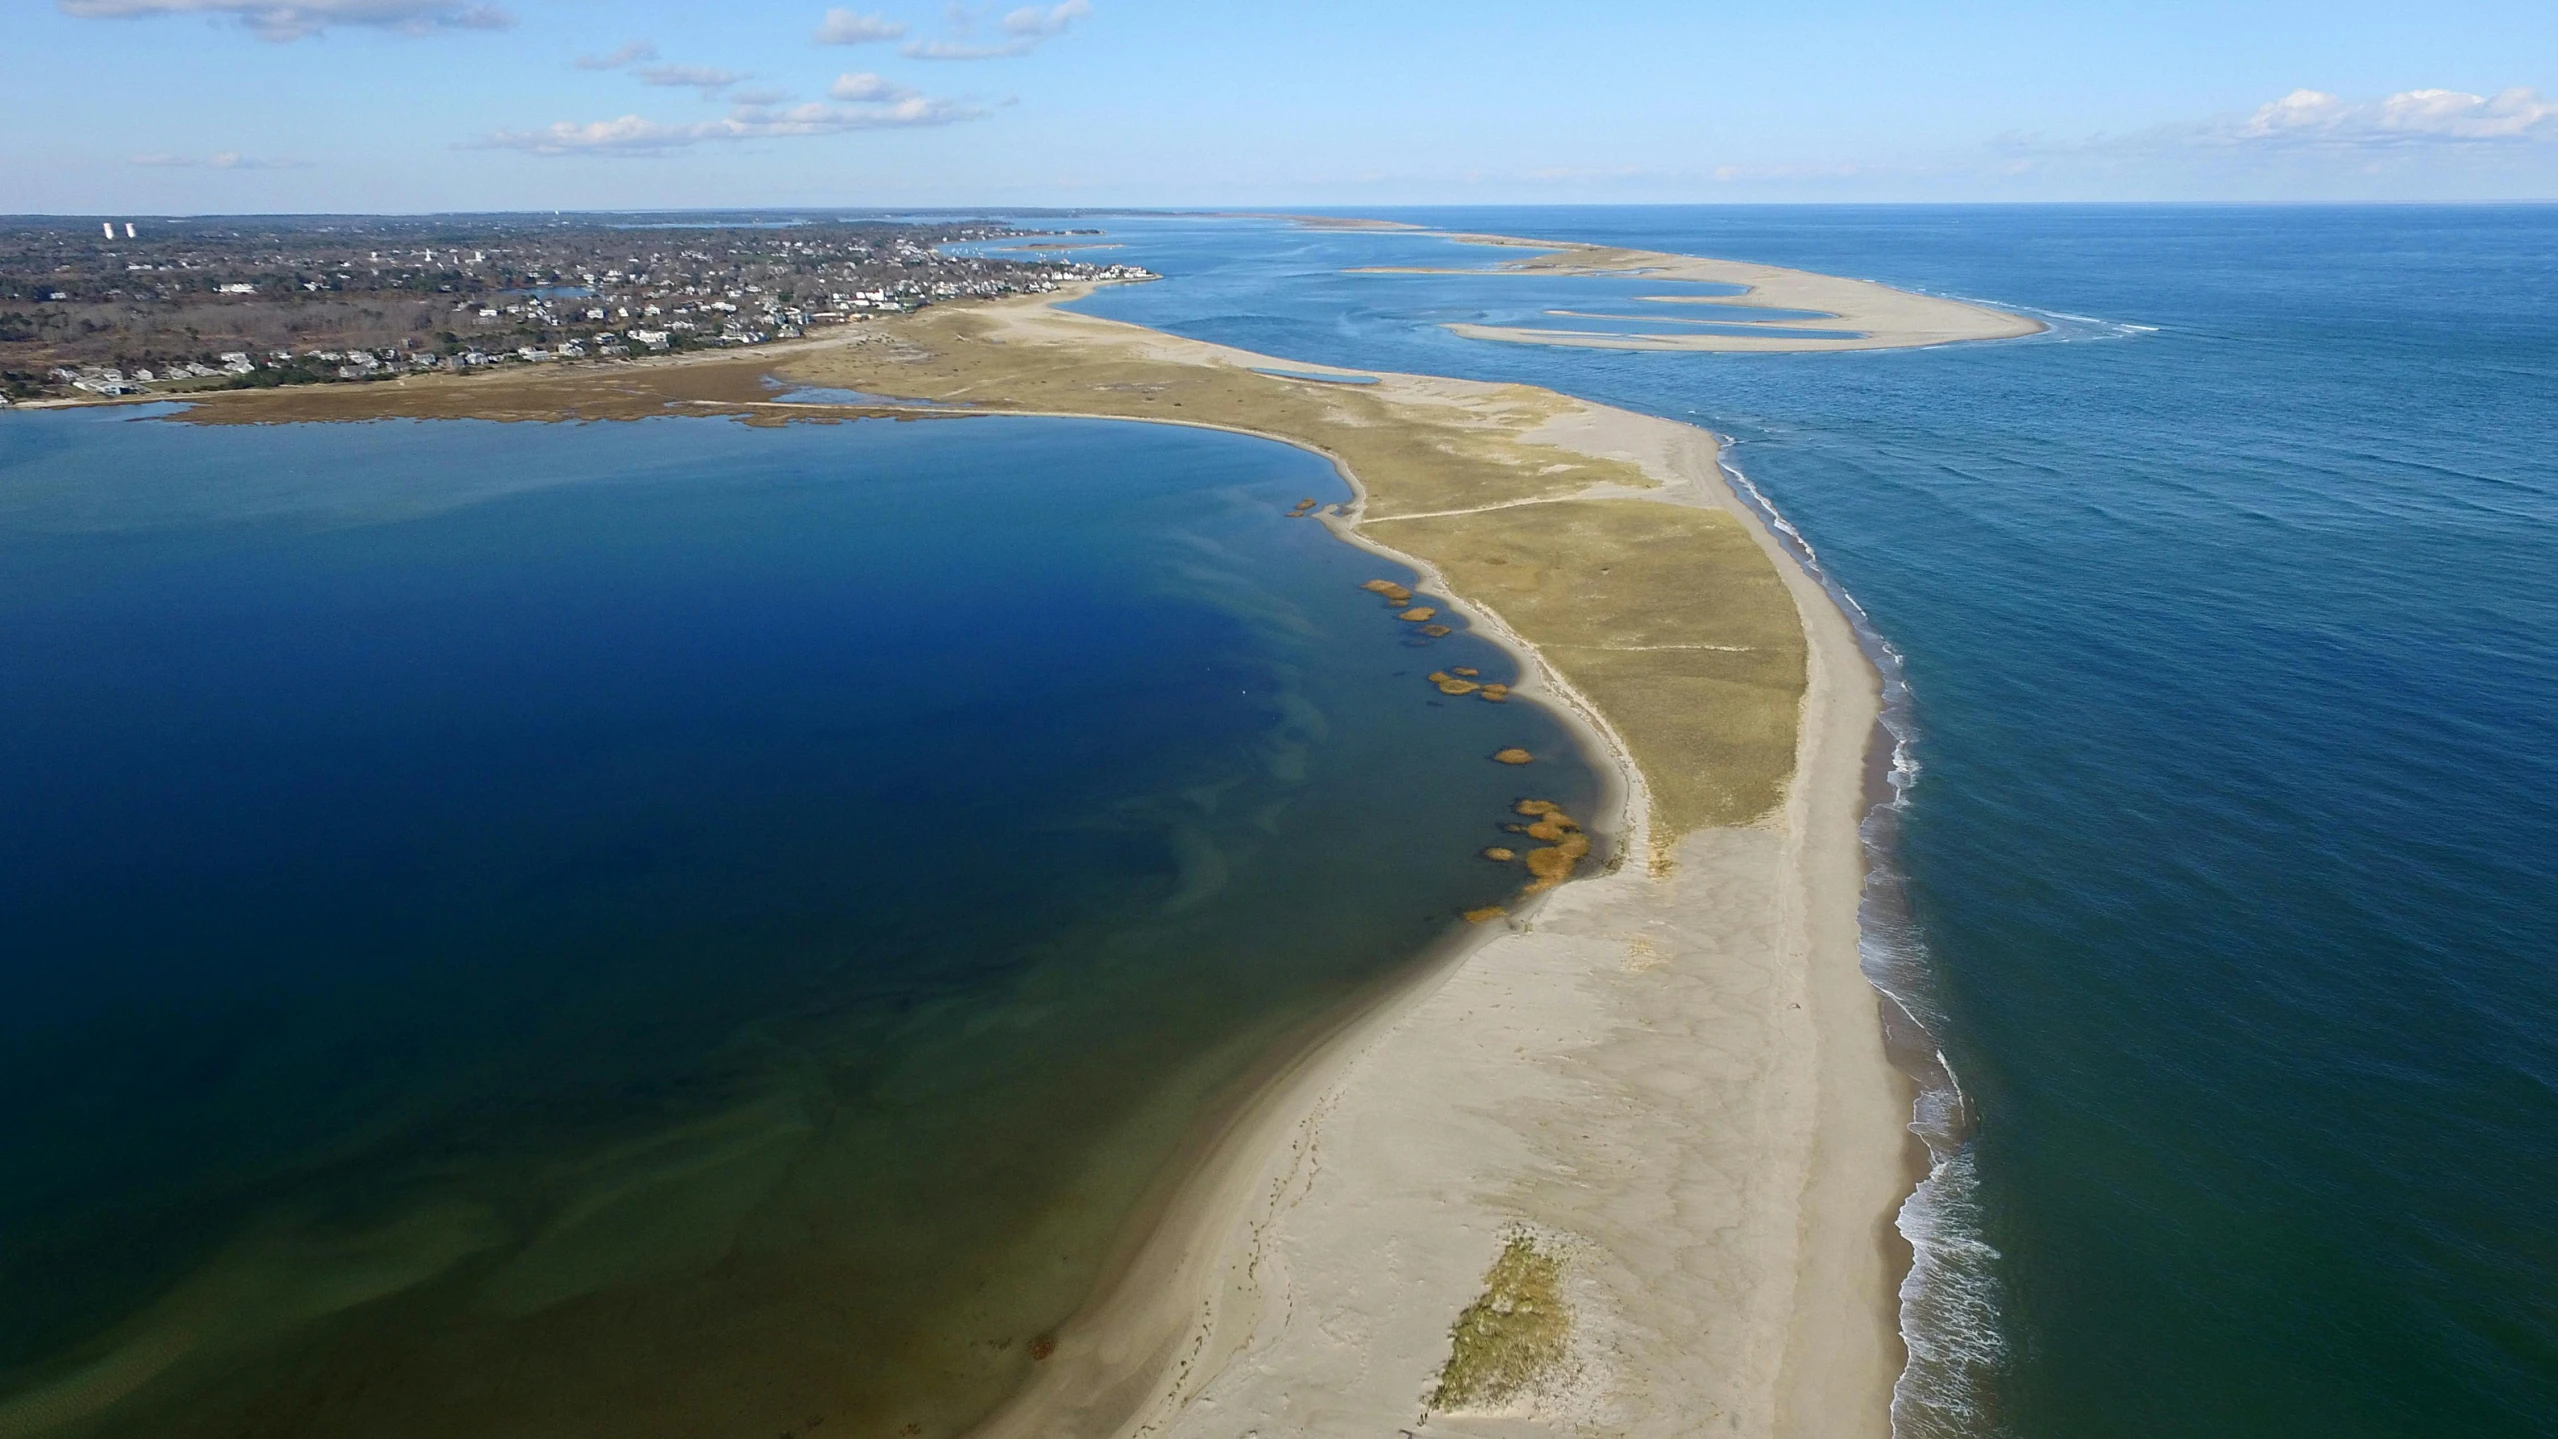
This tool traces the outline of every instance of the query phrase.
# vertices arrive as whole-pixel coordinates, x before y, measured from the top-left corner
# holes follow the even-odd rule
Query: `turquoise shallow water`
[[[1587,810],[1597,780],[1539,708],[1445,699],[1422,676],[1450,664],[1516,677],[1486,641],[1418,636],[1359,582],[1409,578],[1284,511],[1348,493],[1326,461],[1264,440],[1170,427],[1009,417],[757,428],[717,419],[546,426],[448,422],[198,429],[113,411],[0,417],[0,1226],[0,1434],[625,1435],[954,1432],[1027,1372],[1032,1340],[1083,1301],[1117,1229],[1205,1103],[1291,1028],[1394,974],[1524,877],[1477,857],[1530,794]],[[1542,757],[1524,771],[1488,759],[1514,743]]]
[[[1115,219],[1116,255],[1168,278],[1098,294],[1085,308],[1303,362],[1520,380],[1709,426],[1737,439],[1728,457],[1795,523],[1905,661],[1915,781],[1899,819],[1911,925],[1870,931],[1870,964],[1910,986],[1967,1091],[1976,1127],[1902,1219],[1921,1255],[1903,1323],[1918,1358],[1900,1396],[1904,1435],[2519,1436],[2558,1432],[2558,1061],[2558,583],[2558,208],[1778,208],[1388,211],[1450,230],[1572,239],[1787,264],[2027,307],[2056,327],[2040,339],[1903,354],[1725,356],[1578,351],[1461,341],[1440,326],[1506,312],[1508,280],[1345,274],[1469,253],[1431,237],[1298,229],[1260,220]]]

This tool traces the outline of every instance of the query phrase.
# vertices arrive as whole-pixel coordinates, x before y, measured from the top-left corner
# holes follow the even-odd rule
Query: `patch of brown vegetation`
[[[1515,747],[1508,747],[1495,752],[1491,758],[1497,762],[1509,765],[1525,765],[1531,763],[1533,759],[1532,754],[1523,748]]]
[[[1481,907],[1464,911],[1462,917],[1469,923],[1482,923],[1505,916],[1508,912],[1505,907],[1495,905]]]
[[[1420,631],[1422,635],[1434,638],[1444,637],[1454,632],[1452,628],[1444,624],[1430,624],[1422,626]]]
[[[1430,1407],[1443,1411],[1497,1407],[1560,1373],[1568,1363],[1572,1314],[1563,1294],[1563,1261],[1524,1232],[1511,1236],[1487,1273],[1482,1294],[1462,1312],[1451,1328],[1451,1353],[1440,1374]]]
[[[1578,827],[1568,816],[1555,815],[1543,818],[1527,825],[1515,827],[1516,831],[1530,838],[1552,843],[1561,841]]]
[[[1517,853],[1509,848],[1496,846],[1482,850],[1482,856],[1487,859],[1498,862],[1510,862],[1517,859]]]
[[[1747,823],[1777,806],[1793,765],[1796,721],[1807,674],[1801,623],[1774,567],[1736,519],[1726,513],[1633,500],[1571,500],[1471,514],[1380,523],[1379,537],[1436,565],[1457,591],[1497,612],[1602,712],[1624,739],[1653,796],[1660,844],[1705,825]]]
[[[1417,623],[1432,620],[1437,613],[1436,609],[1428,606],[1417,606],[1400,612],[1396,617],[1400,620]]]
[[[1561,836],[1557,844],[1528,851],[1524,860],[1534,879],[1524,892],[1535,893],[1552,888],[1569,878],[1575,867],[1591,851],[1592,843],[1585,833],[1576,830]]]

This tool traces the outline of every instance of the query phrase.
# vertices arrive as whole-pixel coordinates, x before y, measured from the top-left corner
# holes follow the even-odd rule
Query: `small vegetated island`
[[[212,392],[176,419],[214,426],[407,417],[548,421],[726,414],[757,426],[1034,413],[1213,427],[1276,438],[1329,456],[1354,485],[1352,502],[1288,512],[1419,572],[1419,582],[1373,581],[1382,624],[1473,627],[1521,657],[1514,686],[1447,669],[1412,677],[1448,704],[1551,705],[1614,767],[1615,793],[1580,815],[1538,794],[1536,754],[1516,748],[1482,756],[1515,769],[1520,802],[1481,860],[1516,873],[1510,901],[1463,915],[1469,945],[1264,1064],[1250,1092],[1227,1097],[1130,1227],[1118,1263],[1072,1320],[1020,1348],[1018,1386],[975,1432],[1008,1435],[1466,1432],[1883,1436],[1900,1363],[1889,1216],[1911,1187],[1908,1086],[1886,1059],[1878,998],[1858,969],[1859,828],[1880,697],[1847,620],[1725,482],[1709,432],[1523,385],[1344,371],[1199,342],[1058,309],[1090,286],[1149,277],[1027,262],[967,273],[991,289],[928,294],[756,344],[646,360],[618,321],[633,271],[805,306],[838,290],[833,232],[701,232],[767,256],[805,244],[810,271],[694,259],[706,242],[584,229],[553,258],[511,262],[459,307],[434,289],[401,293],[445,351],[440,322],[492,292],[590,285],[613,314],[628,361],[411,368],[391,380]],[[1473,237],[1535,251],[1516,265],[1613,274],[1644,270],[1750,286],[1739,299],[1841,316],[1838,337],[1776,340],[1795,349],[1933,344],[2029,333],[2031,320],[1862,282],[1682,257]],[[910,269],[905,249],[983,232],[861,231],[867,263]],[[1538,332],[1485,337],[1539,343],[1627,343]],[[1729,336],[1689,336],[1679,348],[1768,348]]]

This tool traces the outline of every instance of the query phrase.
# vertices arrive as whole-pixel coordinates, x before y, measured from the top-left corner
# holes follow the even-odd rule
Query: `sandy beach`
[[[1306,366],[1061,311],[1048,299],[934,309],[820,341],[677,363],[221,395],[183,417],[198,424],[443,415],[525,420],[703,413],[781,424],[927,411],[770,401],[763,376],[992,413],[1067,414],[1208,426],[1275,437],[1331,456],[1359,498],[1315,520],[1422,571],[1417,600],[1453,611],[1521,656],[1519,699],[1556,705],[1619,777],[1613,812],[1574,817],[1602,842],[1572,883],[1522,893],[1392,986],[1299,1036],[1211,1115],[1125,1236],[1112,1280],[1038,1354],[1024,1386],[978,1430],[983,1436],[1369,1432],[1882,1435],[1897,1370],[1894,1209],[1908,1190],[1908,1088],[1885,1059],[1877,998],[1857,968],[1862,777],[1879,695],[1845,619],[1723,483],[1709,433],[1528,387],[1390,374],[1350,387]]]
[[[1116,1285],[1064,1336],[1054,1360],[983,1435],[1429,1432],[1491,1436],[1572,1433],[1885,1434],[1899,1363],[1890,1214],[1906,1190],[1907,1089],[1883,1057],[1875,997],[1855,966],[1862,764],[1877,708],[1874,682],[1843,616],[1748,522],[1802,613],[1811,655],[1795,781],[1780,810],[1751,825],[1709,827],[1674,841],[1664,865],[1629,864],[1563,888],[1339,1025],[1225,1122]],[[1563,1358],[1497,1404],[1437,1407],[1452,1320],[1484,1291],[1487,1271],[1517,1235],[1559,1260],[1571,1327]],[[1663,466],[1665,502],[1739,510],[1712,465],[1712,438],[1669,423],[1607,410],[1585,416],[1582,443]],[[1600,716],[1582,709],[1593,745],[1616,759],[1636,840],[1649,824],[1644,780]]]

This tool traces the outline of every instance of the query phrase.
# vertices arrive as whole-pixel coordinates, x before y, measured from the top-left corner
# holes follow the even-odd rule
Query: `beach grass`
[[[1482,1294],[1462,1312],[1450,1331],[1451,1352],[1439,1375],[1431,1406],[1442,1411],[1493,1408],[1507,1403],[1563,1372],[1568,1361],[1573,1317],[1563,1291],[1563,1259],[1522,1230],[1512,1234],[1486,1274]]]

